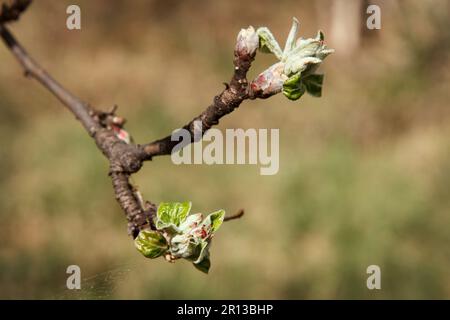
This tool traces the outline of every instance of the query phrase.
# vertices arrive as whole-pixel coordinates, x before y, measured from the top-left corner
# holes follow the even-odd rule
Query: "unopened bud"
[[[282,91],[283,84],[288,78],[284,73],[284,63],[280,62],[273,65],[267,69],[255,78],[251,83],[250,87],[254,95],[261,98],[266,98],[278,93]]]
[[[237,37],[237,40],[235,49],[239,56],[244,56],[246,55],[253,56],[258,48],[259,44],[259,38],[255,30],[255,29],[251,26],[246,29],[241,29]]]

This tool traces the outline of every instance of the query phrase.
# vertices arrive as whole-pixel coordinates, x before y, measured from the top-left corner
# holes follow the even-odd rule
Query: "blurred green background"
[[[203,110],[231,77],[234,41],[240,29],[249,25],[269,27],[283,44],[294,15],[301,20],[300,35],[312,38],[318,29],[324,30],[328,45],[338,51],[320,67],[326,75],[322,99],[305,96],[295,103],[279,95],[267,100],[245,101],[238,110],[222,120],[218,128],[280,128],[280,172],[275,176],[260,176],[258,165],[174,166],[169,157],[160,157],[149,163],[133,178],[145,197],[155,202],[192,200],[194,212],[210,212],[221,207],[231,213],[245,207],[246,217],[223,225],[211,247],[212,269],[207,277],[183,260],[171,265],[162,259],[146,260],[136,250],[126,232],[126,221],[114,197],[107,171],[107,162],[81,127],[61,104],[35,81],[27,80],[9,51],[0,45],[0,298],[235,298],[239,299],[388,298],[450,298],[450,53],[449,1],[370,1],[382,8],[382,29],[372,31],[365,28],[367,1],[202,1],[131,1],[81,0],[82,31],[70,31],[65,28],[67,6],[74,2],[42,0],[34,2],[19,23],[10,28],[31,54],[64,85],[96,107],[107,109],[118,103],[119,113],[128,119],[127,128],[140,144],[166,135]],[[82,267],[82,291],[66,290],[66,267],[74,263]],[[366,267],[374,263],[382,267],[381,291],[366,289]],[[249,77],[253,77],[275,61],[273,56],[258,54]]]

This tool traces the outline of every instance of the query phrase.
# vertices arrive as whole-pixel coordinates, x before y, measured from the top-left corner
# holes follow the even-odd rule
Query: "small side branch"
[[[240,209],[239,211],[232,215],[229,215],[224,218],[224,221],[228,221],[237,219],[241,218],[244,214],[244,209]]]

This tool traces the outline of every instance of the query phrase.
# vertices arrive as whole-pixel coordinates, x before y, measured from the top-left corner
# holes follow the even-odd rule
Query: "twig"
[[[83,125],[90,135],[93,136],[100,128],[99,124],[94,121],[91,115],[93,111],[87,104],[73,95],[63,87],[32,59],[24,49],[17,41],[7,28],[6,26],[0,24],[0,34],[5,43],[12,52],[24,69],[26,76],[34,78],[50,91],[65,105],[69,108],[69,109]]]
[[[11,5],[3,4],[1,8],[0,15],[0,24],[12,21],[18,20],[22,12],[24,12],[31,3],[31,0],[15,0]]]
[[[239,209],[235,214],[226,216],[224,219],[224,221],[228,221],[241,218],[244,214],[244,209]]]
[[[191,135],[191,142],[194,142],[194,123],[201,120],[202,126],[202,135],[213,126],[218,124],[221,118],[235,110],[243,101],[249,97],[249,89],[248,82],[246,78],[247,73],[256,54],[248,55],[239,55],[235,50],[234,61],[235,71],[230,83],[225,85],[225,90],[214,98],[213,103],[203,112],[188,123],[182,128],[189,131]],[[171,154],[172,150],[179,142],[171,140],[171,134],[161,139],[155,141],[143,146],[144,152],[146,156],[145,160],[151,160],[154,156]]]

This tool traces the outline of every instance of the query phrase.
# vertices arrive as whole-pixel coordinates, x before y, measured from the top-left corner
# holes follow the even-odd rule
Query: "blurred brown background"
[[[126,233],[126,222],[113,194],[107,172],[107,163],[78,122],[59,102],[37,83],[24,78],[18,64],[2,43],[0,54],[0,298],[345,298],[450,298],[450,128],[449,89],[450,3],[446,1],[370,1],[382,8],[382,29],[373,31],[365,29],[367,1],[142,1],[76,1],[82,12],[82,31],[70,31],[65,28],[67,6],[74,1],[36,0],[22,18],[10,28],[31,54],[51,73],[78,96],[104,110],[118,103],[119,113],[128,119],[127,128],[141,144],[170,133],[204,109],[232,75],[232,52],[237,32],[248,25],[269,27],[283,44],[294,15],[301,20],[301,36],[310,37],[323,28],[329,46],[338,50],[321,67],[326,76],[322,99],[306,96],[294,103],[279,95],[267,100],[247,101],[238,110],[221,121],[219,128],[280,128],[280,172],[274,176],[260,176],[257,166],[176,166],[165,156],[146,164],[134,180],[146,198],[155,202],[192,200],[194,211],[209,212],[222,207],[231,213],[242,207],[248,212],[243,219],[225,224],[219,231],[211,249],[212,269],[206,277],[184,260],[174,264],[144,259],[134,248]],[[82,267],[82,291],[66,290],[66,267],[72,263]],[[382,267],[382,289],[371,291],[366,288],[366,267],[374,263]],[[258,54],[250,74],[251,78],[275,61],[273,56]]]

